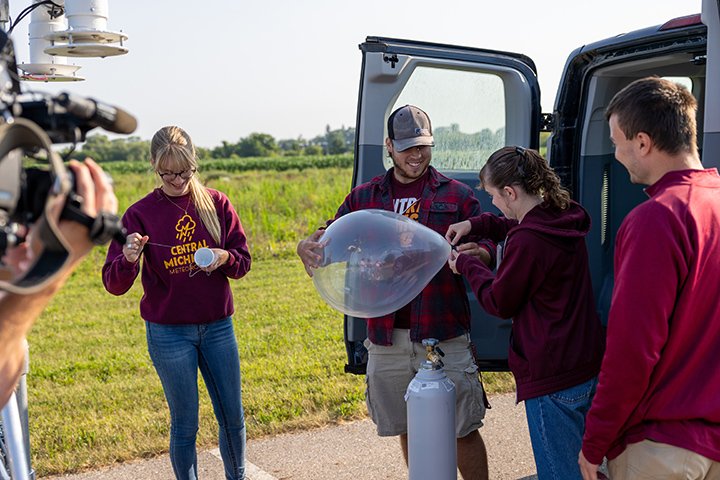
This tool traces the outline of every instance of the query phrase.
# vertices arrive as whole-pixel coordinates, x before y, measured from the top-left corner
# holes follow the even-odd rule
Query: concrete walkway
[[[355,480],[406,479],[407,474],[397,437],[378,437],[370,419],[349,423],[248,441],[247,450],[247,480]],[[490,478],[494,480],[529,480],[535,478],[535,468],[528,434],[523,405],[514,405],[514,393],[490,397],[492,409],[487,412],[484,426],[480,431],[487,448],[490,467]],[[167,454],[148,460],[131,462],[96,471],[58,477],[43,477],[48,480],[166,480],[174,479]],[[198,452],[199,480],[224,480],[222,464],[217,449]]]

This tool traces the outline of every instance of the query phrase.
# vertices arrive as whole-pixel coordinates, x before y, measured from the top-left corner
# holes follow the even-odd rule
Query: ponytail
[[[558,176],[551,168],[548,163],[537,151],[523,148],[510,146],[501,148],[491,155],[479,173],[481,186],[490,185],[498,189],[512,185],[520,185],[528,194],[542,196],[545,205],[564,210],[570,206],[570,194],[561,184]]]

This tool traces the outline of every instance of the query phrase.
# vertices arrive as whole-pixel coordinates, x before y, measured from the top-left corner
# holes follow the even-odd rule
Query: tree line
[[[221,145],[213,148],[197,148],[198,157],[203,160],[281,157],[314,157],[343,155],[353,152],[355,140],[355,127],[332,129],[328,124],[324,134],[308,140],[303,138],[278,140],[268,133],[252,133],[234,143],[223,141]],[[473,133],[460,132],[459,124],[434,128],[434,135],[438,160],[443,153],[452,158],[454,162],[463,161],[462,155],[475,155],[479,152],[492,151],[499,145],[504,145],[505,139],[504,127],[494,131],[487,129]],[[64,157],[82,159],[88,156],[100,162],[136,161],[141,162],[147,161],[150,149],[150,140],[144,140],[136,136],[114,139],[101,134],[97,134],[88,137],[79,150],[61,152]]]
[[[234,143],[223,141],[221,145],[213,148],[197,147],[197,154],[200,159],[222,159],[285,156],[309,156],[338,155],[352,152],[355,139],[355,127],[332,129],[328,125],[324,134],[308,140],[301,136],[295,139],[276,140],[272,135],[264,133],[252,133]],[[150,149],[150,140],[144,140],[136,136],[130,136],[125,138],[111,139],[102,134],[95,134],[87,137],[81,148],[73,151],[67,150],[61,152],[70,158],[83,159],[88,156],[99,162],[128,161],[147,161]]]

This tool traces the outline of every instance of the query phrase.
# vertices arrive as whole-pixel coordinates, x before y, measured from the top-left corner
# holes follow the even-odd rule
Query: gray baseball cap
[[[434,146],[431,123],[427,114],[419,108],[411,105],[406,105],[395,110],[388,118],[388,134],[396,151],[403,151],[416,146]]]

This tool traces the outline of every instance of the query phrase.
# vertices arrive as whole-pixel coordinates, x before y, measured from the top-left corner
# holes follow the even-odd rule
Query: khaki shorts
[[[625,450],[616,458],[608,462],[608,471],[612,480],[657,479],[715,479],[720,478],[720,462],[713,461],[701,455],[686,449],[649,440],[644,440],[637,443],[629,444]]]
[[[367,339],[364,344],[368,351],[368,359],[366,381],[366,402],[370,416],[376,425],[379,436],[394,436],[407,433],[406,402],[404,398],[408,385],[417,372],[420,365],[426,358],[425,348],[419,343],[411,342],[408,329],[395,329],[392,338],[393,345],[389,346],[374,345]],[[443,360],[445,374],[455,383],[456,393],[456,436],[462,438],[481,427],[485,412],[482,386],[479,379],[478,369],[471,353],[468,337],[462,336],[440,342],[439,346],[445,354]]]

